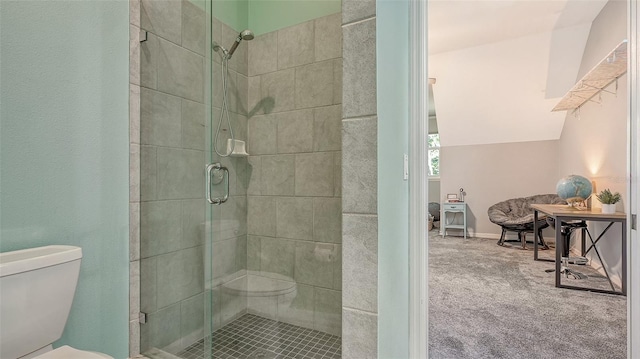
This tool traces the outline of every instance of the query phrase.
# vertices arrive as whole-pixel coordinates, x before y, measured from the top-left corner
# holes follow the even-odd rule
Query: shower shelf
[[[230,155],[228,156],[233,157],[248,157],[249,155],[246,151],[246,145],[245,141],[239,140],[234,140],[228,139],[227,142],[227,151]],[[236,142],[234,146],[232,141]],[[232,150],[233,147],[233,152]]]

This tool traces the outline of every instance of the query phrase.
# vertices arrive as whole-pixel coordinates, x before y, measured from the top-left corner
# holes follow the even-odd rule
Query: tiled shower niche
[[[132,53],[139,51],[139,73],[137,81],[132,63],[132,103],[139,99],[139,133],[136,137],[136,115],[132,113],[132,220],[139,225],[139,243],[132,230],[132,312],[131,317],[132,355],[155,348],[175,354],[204,338],[204,297],[211,297],[213,331],[218,330],[248,313],[338,336],[341,330],[341,133],[342,37],[340,13],[335,14],[262,35],[242,43],[229,63],[229,112],[235,137],[247,143],[248,158],[212,158],[230,170],[230,196],[227,203],[213,207],[213,217],[209,222],[205,214],[203,173],[208,151],[206,137],[219,120],[222,94],[220,60],[216,53],[212,54],[213,99],[211,105],[213,125],[206,122],[206,52],[211,50],[205,43],[206,15],[202,9],[188,1],[161,1],[143,0],[140,4],[138,25],[132,10],[132,35],[139,25],[142,37],[146,30],[146,42],[132,41]],[[212,22],[213,41],[229,47],[241,29],[234,29],[214,18]],[[212,264],[208,274],[204,253],[208,248],[206,234],[209,225],[213,233],[211,242]],[[224,124],[218,149],[225,150],[229,131]],[[136,293],[141,312],[147,313],[145,324],[137,324]],[[213,186],[214,193],[219,193],[221,186]],[[139,330],[139,349],[136,343]]]

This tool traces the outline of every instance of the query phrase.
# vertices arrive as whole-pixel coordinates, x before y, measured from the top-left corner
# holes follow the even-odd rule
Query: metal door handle
[[[207,189],[206,198],[210,204],[220,205],[228,200],[229,196],[229,172],[227,168],[220,165],[220,163],[212,163],[206,166],[206,183]],[[217,171],[222,170],[225,178],[226,186],[226,191],[223,197],[212,198],[211,183],[212,173],[215,169]]]

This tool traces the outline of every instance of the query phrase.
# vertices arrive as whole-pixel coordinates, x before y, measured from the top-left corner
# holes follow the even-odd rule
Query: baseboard
[[[476,238],[495,239],[500,239],[500,234],[492,233],[477,233],[471,230],[467,230],[467,236],[470,237]],[[456,229],[449,229],[448,231],[448,236],[450,235],[455,237],[459,237],[463,235],[462,230],[458,229],[457,232],[452,232],[456,234],[452,234],[450,231],[456,231]],[[442,228],[440,228],[438,233],[442,236],[443,234]]]
[[[496,233],[479,233],[471,232],[472,231],[469,232],[471,237],[481,238],[492,239],[496,239],[496,240],[500,239],[501,235]]]
[[[497,240],[501,238],[501,233],[478,233],[472,230],[468,230],[467,235],[468,237],[489,239],[493,239]],[[505,240],[511,241],[518,240],[517,234],[514,232],[508,232],[505,237]],[[462,229],[448,229],[448,234],[452,236],[462,236]],[[553,243],[554,239],[549,237],[548,235],[545,235],[545,241]],[[529,232],[527,236],[527,241],[532,241],[533,236]],[[439,228],[439,235],[443,235],[442,228]],[[450,231],[458,231],[456,232],[449,232]]]

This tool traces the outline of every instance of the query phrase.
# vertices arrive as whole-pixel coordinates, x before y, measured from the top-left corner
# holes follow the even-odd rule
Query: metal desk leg
[[[561,225],[562,221],[559,217],[555,217],[555,230],[556,252],[556,258],[555,263],[556,267],[555,274],[555,286],[560,288],[561,282],[561,256],[563,249],[563,241],[561,237],[561,230],[562,226]]]
[[[534,221],[533,226],[534,246],[534,260],[538,260],[538,239],[539,241],[538,234],[538,211],[534,209]]]
[[[585,255],[592,249],[593,249],[602,265],[602,268],[609,283],[611,287],[611,292],[615,292],[615,288],[613,284],[610,276],[608,273],[607,267],[604,263],[597,247],[597,243],[603,238],[610,228],[614,225],[616,221],[611,221],[605,228],[598,236],[595,241],[593,239],[589,231],[585,232],[588,233],[591,243],[590,248],[585,251]]]
[[[586,244],[586,228],[582,228],[581,231],[581,255],[583,258],[586,254],[585,252]]]
[[[626,219],[624,219],[620,222],[622,227],[621,229],[622,235],[622,294],[626,296],[627,294],[627,289],[626,284],[627,280],[626,276],[627,272],[627,248],[626,225]]]

